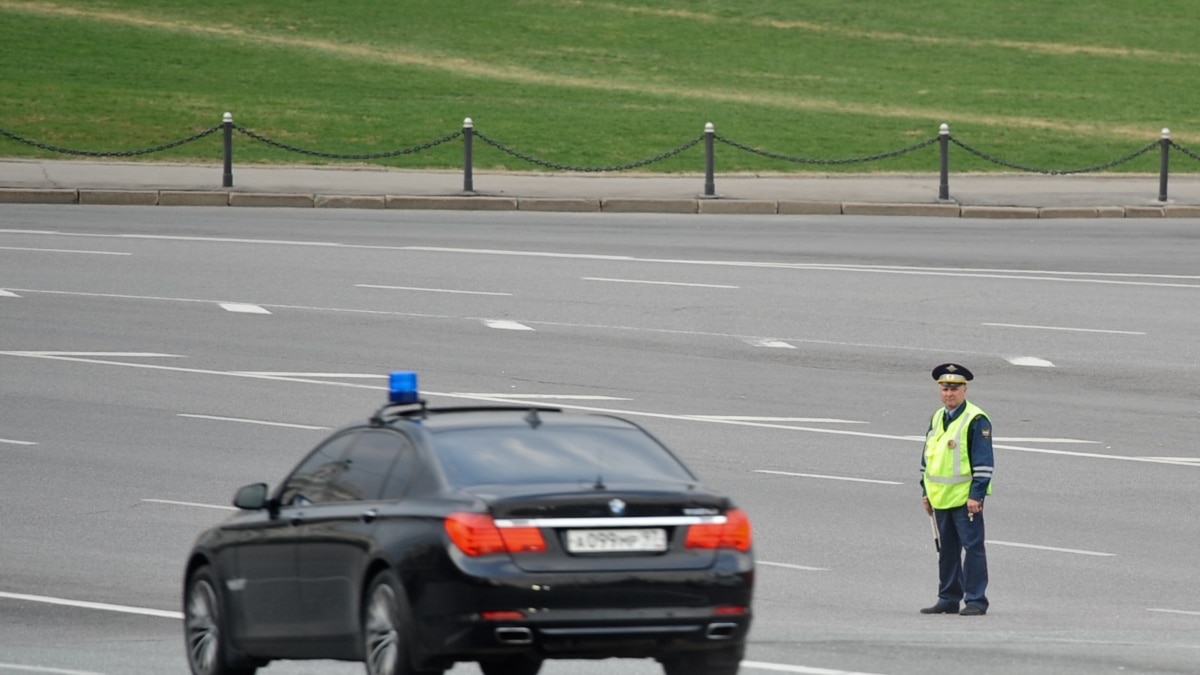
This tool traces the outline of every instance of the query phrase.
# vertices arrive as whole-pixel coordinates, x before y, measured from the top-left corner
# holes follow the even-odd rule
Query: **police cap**
[[[939,384],[958,387],[964,385],[969,381],[973,379],[973,375],[970,370],[961,365],[953,363],[945,363],[935,367],[932,372],[932,376]]]

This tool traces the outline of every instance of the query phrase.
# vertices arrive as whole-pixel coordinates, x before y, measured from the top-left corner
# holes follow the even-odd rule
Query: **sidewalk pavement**
[[[706,196],[704,175],[527,173],[474,172],[468,192],[462,171],[417,171],[371,167],[234,165],[231,187],[223,187],[222,165],[10,159],[0,159],[0,203],[29,203],[184,206],[264,206],[268,207],[658,213],[827,215],[887,215],[998,218],[1118,218],[1179,217],[1200,218],[1200,174],[1178,174],[1170,177],[1167,201],[1159,201],[1159,175],[1146,174],[1094,174],[1059,176],[1035,174],[949,174],[949,200],[939,200],[940,178],[937,174],[817,174],[783,175],[717,174],[713,180],[714,195]]]

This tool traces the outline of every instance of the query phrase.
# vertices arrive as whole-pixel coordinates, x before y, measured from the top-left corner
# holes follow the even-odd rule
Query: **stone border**
[[[134,206],[214,206],[291,208],[506,211],[597,213],[642,213],[720,215],[837,215],[931,217],[958,217],[988,219],[1200,218],[1200,205],[1061,206],[1045,207],[962,205],[952,202],[920,203],[831,202],[782,200],[778,201],[703,197],[691,199],[615,198],[518,198],[466,194],[446,196],[352,195],[290,193],[260,193],[206,190],[141,190],[0,188],[0,204],[68,204]]]

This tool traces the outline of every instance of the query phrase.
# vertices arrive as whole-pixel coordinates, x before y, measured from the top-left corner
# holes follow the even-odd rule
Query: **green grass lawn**
[[[121,152],[153,147],[213,128],[228,110],[240,126],[290,146],[334,154],[382,153],[416,146],[458,131],[469,116],[480,133],[526,155],[572,167],[618,166],[657,156],[699,136],[709,121],[724,138],[786,157],[834,159],[877,155],[934,138],[943,122],[960,142],[1017,165],[1063,171],[1105,163],[1156,142],[1164,126],[1184,148],[1200,151],[1200,95],[1194,74],[1200,66],[1200,10],[1193,0],[1165,0],[1150,7],[1137,0],[978,0],[964,4],[920,0],[608,0],[365,0],[265,2],[218,0],[55,0],[0,0],[0,130],[48,145],[99,152]],[[718,172],[937,171],[937,145],[895,158],[851,164],[798,163],[773,159],[717,144]],[[450,142],[434,148],[370,163],[409,168],[461,168],[462,143]],[[236,162],[339,163],[270,146],[236,134]],[[221,135],[214,134],[192,143],[135,158],[147,161],[221,161]],[[536,170],[542,168],[477,140],[474,155],[477,169]],[[658,172],[701,172],[703,144],[639,170]],[[70,158],[66,155],[0,136],[0,156]],[[952,151],[953,170],[1007,170],[957,149]],[[1156,150],[1114,169],[1125,172],[1156,172]],[[1200,161],[1176,153],[1172,171],[1200,173]]]

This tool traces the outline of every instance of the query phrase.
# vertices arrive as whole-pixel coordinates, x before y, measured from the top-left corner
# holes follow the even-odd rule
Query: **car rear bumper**
[[[466,661],[520,655],[548,658],[660,657],[675,653],[735,646],[745,642],[752,618],[749,613],[732,616],[716,614],[712,608],[657,608],[652,610],[548,610],[529,615],[522,619],[486,620],[478,616],[459,618],[458,629],[443,633],[445,639],[440,642],[425,642],[426,647],[437,645],[427,656]]]

